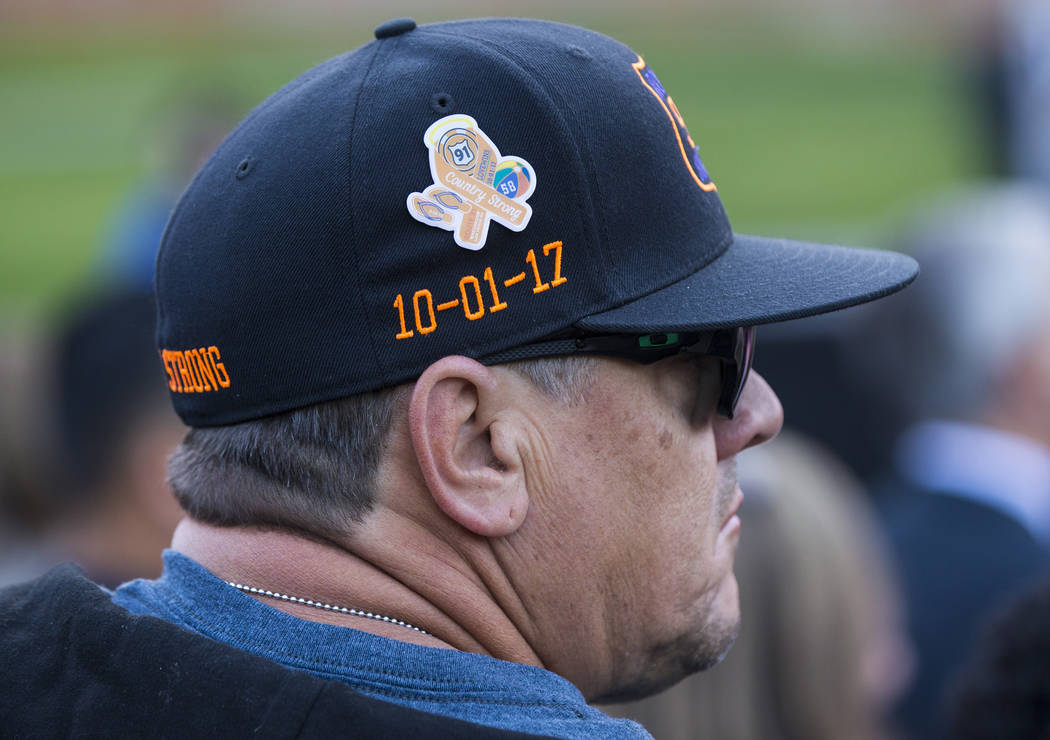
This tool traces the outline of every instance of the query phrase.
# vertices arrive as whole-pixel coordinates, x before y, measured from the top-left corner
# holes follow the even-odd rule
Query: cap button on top
[[[403,34],[416,28],[416,22],[411,18],[398,18],[383,23],[375,29],[374,34],[377,39],[383,39]]]

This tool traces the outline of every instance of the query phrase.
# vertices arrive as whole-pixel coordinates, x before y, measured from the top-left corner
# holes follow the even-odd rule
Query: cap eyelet
[[[243,179],[249,175],[254,168],[255,164],[255,161],[252,157],[248,157],[242,160],[235,170],[235,176],[238,180]]]
[[[440,92],[434,94],[430,100],[430,107],[437,113],[443,115],[447,115],[453,112],[455,105],[453,97],[446,93]]]
[[[416,22],[410,18],[398,18],[383,23],[376,28],[374,32],[376,39],[382,39],[389,38],[403,34],[417,28]]]
[[[566,48],[569,54],[583,60],[592,60],[592,55],[585,49],[576,45],[570,45]]]

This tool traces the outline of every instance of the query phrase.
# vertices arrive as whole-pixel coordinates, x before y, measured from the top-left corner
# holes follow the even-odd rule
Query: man
[[[155,331],[155,300],[152,291],[116,285],[78,299],[58,327],[50,346],[54,358],[47,379],[49,415],[49,484],[40,499],[48,519],[30,547],[13,548],[0,557],[0,584],[16,583],[41,574],[65,560],[75,560],[95,582],[112,588],[132,578],[160,574],[159,554],[169,542],[182,513],[167,487],[164,474],[167,458],[186,432],[167,400],[152,349]],[[109,378],[111,382],[99,383],[99,377]]]
[[[956,675],[977,643],[982,626],[1012,594],[1050,571],[1050,304],[1045,287],[1050,279],[1050,190],[1030,184],[985,184],[946,194],[922,211],[900,241],[924,263],[930,276],[892,305],[877,306],[868,319],[874,324],[901,327],[893,332],[873,331],[859,360],[874,377],[873,394],[900,404],[908,420],[894,448],[892,469],[880,487],[880,503],[900,569],[908,608],[908,628],[918,656],[916,676],[898,708],[902,726],[914,737],[936,737],[947,733],[944,701]]]
[[[915,277],[915,262],[899,255],[735,236],[678,108],[644,60],[612,39],[578,28],[537,21],[491,20],[417,26],[403,18],[376,28],[376,41],[304,74],[266,101],[231,134],[191,184],[169,222],[157,266],[159,345],[176,408],[192,429],[171,462],[170,481],[188,516],[177,530],[162,579],[129,583],[115,593],[115,603],[299,670],[342,681],[365,694],[416,709],[495,727],[567,737],[645,737],[639,725],[607,717],[586,702],[643,696],[717,662],[733,642],[739,616],[732,562],[740,527],[734,455],[777,434],[781,408],[769,386],[750,369],[756,324],[833,310],[894,292]]]

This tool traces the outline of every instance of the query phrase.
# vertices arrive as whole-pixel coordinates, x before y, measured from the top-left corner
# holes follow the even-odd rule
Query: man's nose
[[[714,421],[718,460],[728,459],[745,449],[772,439],[781,429],[783,422],[783,409],[777,396],[767,382],[757,373],[752,371],[742,392],[732,419],[720,416]]]

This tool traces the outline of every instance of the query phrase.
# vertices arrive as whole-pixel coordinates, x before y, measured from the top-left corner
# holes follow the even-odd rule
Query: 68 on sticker
[[[481,277],[474,275],[463,276],[458,283],[458,297],[442,302],[436,302],[430,289],[418,289],[407,304],[403,294],[398,294],[392,306],[396,309],[400,331],[394,336],[398,340],[414,337],[417,332],[421,335],[429,334],[437,329],[439,313],[459,308],[467,320],[474,321],[507,308],[509,304],[501,296],[501,291],[532,279],[531,290],[534,295],[565,284],[567,280],[561,273],[563,244],[560,240],[543,245],[541,249],[542,257],[538,258],[535,249],[530,249],[524,258],[528,269],[501,281],[495,276],[491,267],[486,267]],[[546,281],[541,274],[541,259],[544,273],[552,276]],[[408,315],[414,320],[414,329],[409,323]],[[515,293],[506,293],[507,297],[512,297]]]

